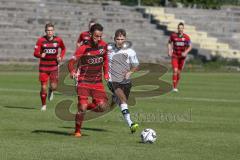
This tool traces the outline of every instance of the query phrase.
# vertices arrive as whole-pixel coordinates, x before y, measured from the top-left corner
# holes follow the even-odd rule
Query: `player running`
[[[102,69],[104,72],[104,76],[105,80],[109,80],[108,67],[107,45],[102,39],[103,29],[102,25],[96,23],[91,27],[90,32],[91,37],[88,43],[81,45],[76,51],[74,55],[70,60],[68,66],[69,71],[72,78],[77,77],[77,82],[78,104],[78,110],[76,115],[75,124],[75,137],[81,137],[81,129],[84,118],[85,113],[89,106],[88,97],[91,97],[93,103],[91,103],[93,108],[103,111],[107,108],[107,97],[102,80]],[[77,68],[74,67],[75,64],[77,64]]]
[[[109,80],[108,85],[109,89],[113,92],[113,101],[118,104],[125,119],[132,133],[136,132],[136,131],[139,126],[138,124],[133,122],[130,117],[130,113],[128,107],[127,101],[130,93],[130,90],[132,86],[130,78],[132,74],[136,71],[137,71],[139,63],[136,53],[132,48],[125,48],[123,47],[126,42],[126,31],[123,29],[119,29],[117,30],[116,30],[114,39],[115,43],[114,45],[109,46],[109,50],[108,54],[109,58]]]
[[[170,36],[168,44],[168,54],[171,58],[171,61],[173,70],[173,74],[172,78],[173,82],[173,90],[174,92],[178,92],[178,91],[177,87],[180,79],[180,75],[182,70],[184,66],[185,60],[187,56],[187,54],[191,51],[192,47],[191,41],[189,36],[183,32],[184,28],[184,24],[183,23],[179,23],[178,26],[178,32],[176,33],[172,33]]]
[[[45,29],[46,35],[39,38],[38,39],[36,45],[35,44],[34,56],[40,59],[39,62],[39,80],[41,83],[41,88],[40,95],[42,104],[41,111],[45,111],[47,106],[46,105],[46,100],[47,96],[50,102],[53,98],[53,91],[57,90],[58,78],[58,66],[59,64],[63,59],[65,55],[66,49],[63,41],[60,37],[56,36],[54,36],[54,25],[50,23],[49,23],[45,25]],[[48,93],[47,95],[48,80],[50,84],[49,86]],[[59,55],[59,48],[61,49],[61,53]]]
[[[96,22],[94,19],[90,21],[88,25],[89,30],[87,31],[85,31],[81,33],[80,34],[76,44],[76,48],[80,47],[82,44],[87,43],[88,43],[89,39],[90,41],[91,34],[90,30],[91,26],[93,26]]]

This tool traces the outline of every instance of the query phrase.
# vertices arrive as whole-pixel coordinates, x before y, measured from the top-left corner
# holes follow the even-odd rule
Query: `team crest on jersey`
[[[124,57],[128,57],[128,54],[126,53],[122,53],[122,54]]]
[[[100,54],[103,54],[104,53],[104,49],[99,49]]]
[[[53,43],[53,46],[56,47],[57,47],[57,43]]]

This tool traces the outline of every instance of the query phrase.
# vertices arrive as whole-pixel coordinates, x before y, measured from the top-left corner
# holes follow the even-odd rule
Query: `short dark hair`
[[[102,32],[103,30],[103,26],[101,24],[97,23],[95,24],[92,26],[91,25],[90,31],[92,35],[96,30],[97,30]]]
[[[115,33],[115,37],[121,36],[121,35],[125,37],[126,37],[126,31],[123,29],[117,29]]]
[[[184,23],[182,22],[181,21],[178,25],[178,28],[181,24],[184,28]]]
[[[51,23],[47,23],[45,26],[45,30],[46,32],[48,27],[53,27],[54,29],[54,25]]]

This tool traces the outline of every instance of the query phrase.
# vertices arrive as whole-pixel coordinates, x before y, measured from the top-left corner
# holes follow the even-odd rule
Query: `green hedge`
[[[168,0],[168,3],[172,6],[177,6],[177,3],[181,3],[182,4],[186,7],[191,7],[211,9],[218,9],[223,5],[240,5],[240,0]],[[141,1],[141,5],[152,6],[163,6],[165,5],[167,0],[139,0]],[[129,5],[133,6],[134,5],[138,5],[138,0],[120,0],[123,5]]]

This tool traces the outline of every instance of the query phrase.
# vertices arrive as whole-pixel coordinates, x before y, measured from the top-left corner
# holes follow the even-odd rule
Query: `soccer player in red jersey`
[[[53,98],[53,91],[55,91],[57,87],[58,77],[58,64],[63,60],[66,50],[63,40],[59,37],[58,36],[54,36],[54,25],[50,23],[49,23],[45,25],[45,29],[46,35],[42,36],[43,37],[38,38],[37,42],[35,46],[34,55],[37,58],[39,58],[39,80],[41,83],[41,88],[40,95],[42,103],[42,107],[41,110],[44,111],[46,110],[46,100],[47,96],[50,102]],[[50,85],[48,90],[48,94],[47,95],[47,90],[48,82],[50,79]],[[59,55],[59,48],[61,49],[61,53]]]
[[[80,47],[82,44],[87,43],[90,39],[91,36],[89,35],[91,34],[90,31],[91,26],[92,26],[97,22],[95,20],[91,20],[88,25],[89,30],[87,31],[85,31],[81,33],[80,34],[76,44],[76,48]]]
[[[171,61],[173,70],[173,74],[172,78],[173,82],[173,90],[174,92],[178,92],[178,91],[177,87],[180,79],[180,75],[182,70],[184,66],[185,60],[187,56],[187,54],[191,51],[192,47],[191,41],[189,36],[183,32],[184,28],[184,24],[183,23],[179,23],[178,26],[178,32],[176,33],[172,33],[170,36],[168,44],[168,54],[171,58]]]
[[[103,28],[101,24],[96,23],[92,26],[90,30],[91,34],[91,37],[88,43],[81,45],[76,51],[73,57],[69,60],[68,67],[70,74],[71,78],[77,77],[77,83],[78,105],[78,111],[76,115],[75,124],[75,137],[81,137],[81,131],[80,131],[84,118],[85,111],[88,109],[89,102],[88,101],[88,97],[91,97],[96,109],[103,111],[107,108],[107,97],[102,80],[102,69],[104,72],[104,77],[107,81],[109,78],[108,72],[109,68],[107,52],[107,43],[102,40]],[[77,64],[77,68],[74,67],[75,64]]]

